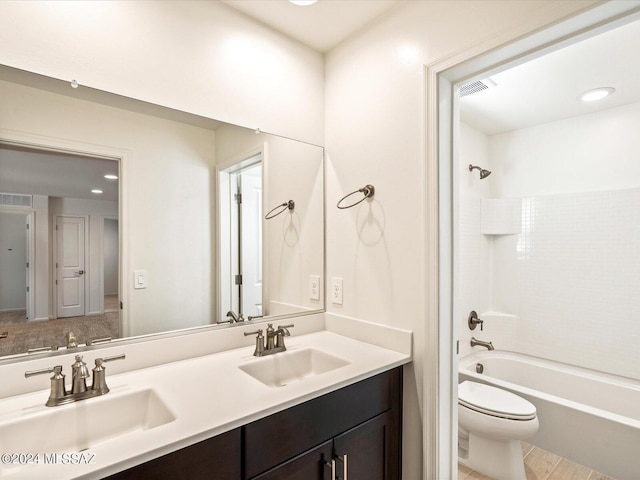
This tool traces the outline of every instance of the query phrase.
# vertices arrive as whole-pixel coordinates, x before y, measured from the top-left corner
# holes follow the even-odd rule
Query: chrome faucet
[[[215,322],[219,324],[227,323],[231,324],[235,323],[244,322],[244,319],[242,314],[240,313],[239,315],[234,312],[231,310],[226,313],[226,319],[227,320]]]
[[[72,331],[70,331],[66,334],[66,338],[67,346],[66,344],[67,349],[74,348],[78,347],[77,339]]]
[[[262,329],[252,332],[244,332],[244,336],[253,335],[257,335],[256,340],[256,347],[253,355],[259,357],[269,355],[287,350],[286,349],[284,337],[291,335],[288,329],[294,327],[294,324],[289,325],[279,326],[275,329],[273,328],[273,324],[269,323],[266,332],[266,340],[263,335],[263,331]]]
[[[125,354],[115,356],[95,359],[95,367],[93,370],[93,380],[90,388],[87,387],[86,380],[89,376],[89,371],[81,355],[76,355],[74,364],[72,364],[72,384],[71,391],[68,393],[65,383],[65,376],[62,372],[63,367],[60,365],[46,369],[25,372],[25,377],[48,373],[52,373],[50,395],[45,405],[49,407],[62,405],[106,394],[110,391],[105,380],[105,370],[103,363],[116,360],[125,359]]]
[[[492,342],[486,342],[478,340],[474,337],[472,337],[470,343],[471,347],[478,346],[482,346],[486,348],[491,351],[492,350],[494,350],[494,345],[493,347]]]

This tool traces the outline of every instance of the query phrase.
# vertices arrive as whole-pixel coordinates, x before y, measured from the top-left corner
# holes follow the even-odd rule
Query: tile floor
[[[568,460],[552,453],[522,442],[522,447],[527,480],[615,480],[610,477]],[[492,478],[472,470],[463,465],[458,464],[458,480],[492,480]]]

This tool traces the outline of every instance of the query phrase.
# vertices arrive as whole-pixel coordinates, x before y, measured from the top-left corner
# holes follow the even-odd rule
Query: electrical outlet
[[[335,277],[332,279],[331,296],[331,300],[333,304],[343,305],[343,279]]]
[[[309,296],[310,300],[320,300],[320,275],[310,275]]]

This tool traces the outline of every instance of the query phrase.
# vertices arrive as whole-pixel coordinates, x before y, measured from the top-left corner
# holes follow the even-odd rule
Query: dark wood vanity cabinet
[[[128,469],[105,478],[109,480],[144,480],[148,479],[159,480],[238,480],[242,478],[241,469],[241,427],[233,430]]]
[[[335,460],[335,479],[343,479],[345,454],[348,480],[401,480],[402,367],[396,368],[248,424],[240,428],[135,467],[107,478],[114,480],[150,478],[156,479],[225,480],[332,480],[330,463]]]
[[[325,465],[336,459],[336,478],[343,479],[343,457],[347,455],[348,480],[400,480],[401,474],[402,366],[248,424],[244,428],[243,454],[245,465],[245,480],[331,479],[331,468]],[[295,473],[303,470],[316,473],[308,477]],[[332,453],[327,454],[329,445]]]

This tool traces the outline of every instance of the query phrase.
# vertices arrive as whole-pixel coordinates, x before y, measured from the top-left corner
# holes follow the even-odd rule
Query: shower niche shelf
[[[481,199],[481,233],[485,235],[511,235],[521,233],[521,226],[522,222],[521,218],[522,202],[521,198],[508,198],[506,199],[494,198],[492,199]]]

